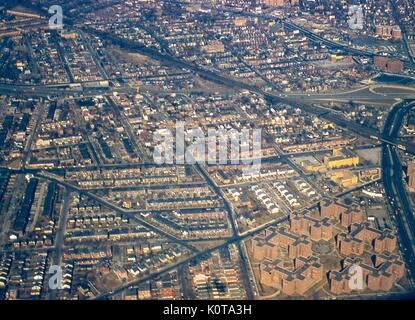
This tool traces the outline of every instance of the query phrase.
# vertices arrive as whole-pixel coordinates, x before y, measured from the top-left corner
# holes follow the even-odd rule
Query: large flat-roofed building
[[[318,241],[322,240],[329,241],[333,236],[333,226],[328,217],[325,217],[320,219],[312,217],[307,212],[295,213],[290,214],[290,230],[295,233],[303,234],[309,236],[312,241]]]
[[[333,169],[358,165],[360,162],[360,157],[353,152],[349,149],[345,148],[335,148],[337,149],[333,149],[333,153],[332,156],[327,156],[323,157],[324,163],[328,169]]]
[[[335,202],[331,199],[325,198],[320,201],[319,206],[319,213],[320,217],[324,217],[333,218],[339,219],[342,214],[347,211],[348,207],[345,205]]]
[[[323,267],[318,258],[314,256],[308,258],[300,257],[294,260],[293,265],[283,260],[276,260],[272,261],[268,260],[263,261],[260,266],[260,283],[263,285],[278,289],[284,294],[289,295],[305,295],[308,290],[318,283],[323,280],[324,272]]]
[[[359,206],[352,206],[348,208],[347,209],[347,210],[342,212],[340,216],[341,226],[345,228],[346,228],[353,224],[363,222],[365,218],[365,214],[363,208]]]
[[[367,262],[360,257],[354,258],[347,257],[344,261],[344,268],[340,271],[331,271],[329,275],[329,283],[330,291],[336,295],[341,294],[349,293],[358,288],[352,283],[353,281],[352,277],[361,276],[360,281],[355,282],[363,286],[358,290],[367,289],[374,291],[390,291],[395,284],[404,276],[405,270],[404,264],[398,256],[390,254],[381,254],[375,256],[374,262]],[[357,267],[359,271],[356,274]],[[353,266],[355,269],[351,269]]]
[[[341,233],[343,234],[338,234],[336,237],[336,244],[337,248],[342,255],[347,255],[345,256],[352,254],[359,255],[359,256],[363,254],[365,249],[363,241],[359,239],[355,238],[354,238],[349,234]]]
[[[287,250],[289,258],[294,259],[300,256],[307,257],[311,256],[312,252],[312,244],[310,240],[307,236],[293,233],[283,226],[278,228],[271,228],[267,230],[265,235],[256,236],[252,241],[252,251],[255,260],[261,261],[265,259],[275,260],[278,256],[279,248]]]
[[[254,259],[257,260],[262,261],[260,260],[268,259],[273,260],[277,258],[278,254],[278,245],[270,241],[275,237],[275,234],[271,234],[269,235],[264,235],[258,236],[253,239],[252,240],[252,250]]]
[[[347,255],[352,253],[359,255],[363,253],[361,250],[361,243],[365,242],[371,245],[375,253],[394,252],[397,247],[397,240],[390,229],[379,230],[371,226],[366,221],[359,224],[357,223],[350,225],[350,233],[346,234],[345,233],[338,235],[336,240],[338,248],[341,254]]]
[[[374,63],[375,67],[379,68],[386,71],[394,73],[399,73],[403,71],[404,67],[403,63],[399,59],[393,58],[389,58],[382,56],[376,56],[374,59]]]
[[[343,170],[337,170],[333,172],[328,173],[327,175],[335,184],[340,186],[344,188],[350,188],[356,186],[359,182],[359,175],[350,170],[346,169],[341,169]]]

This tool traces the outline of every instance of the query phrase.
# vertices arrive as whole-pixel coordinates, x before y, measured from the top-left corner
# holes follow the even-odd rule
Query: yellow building
[[[307,172],[314,172],[312,173],[320,172],[324,172],[326,171],[326,167],[320,162],[316,160],[316,161],[305,160],[300,163],[300,164],[303,169]]]
[[[358,175],[348,170],[340,170],[330,174],[330,179],[337,184],[344,188],[350,188],[355,186],[359,183],[359,179]]]
[[[350,150],[345,148],[339,148],[337,149],[333,149],[333,155],[331,156],[325,156],[324,158],[324,162],[325,166],[329,169],[332,169],[353,166],[360,164],[360,160],[359,156],[354,153]]]

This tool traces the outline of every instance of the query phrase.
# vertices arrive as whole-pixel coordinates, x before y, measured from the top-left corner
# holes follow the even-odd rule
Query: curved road
[[[392,218],[396,223],[398,234],[400,241],[401,250],[412,286],[415,287],[415,220],[410,201],[407,194],[402,169],[401,161],[397,149],[393,146],[384,143],[382,151],[382,177],[386,193],[392,212]],[[383,134],[383,138],[396,141],[401,127],[403,119],[406,113],[415,106],[415,101],[405,101],[395,105],[389,114],[384,126]]]

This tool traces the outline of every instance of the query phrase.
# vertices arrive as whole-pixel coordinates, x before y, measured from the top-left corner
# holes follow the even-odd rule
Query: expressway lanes
[[[45,97],[49,98],[54,97],[82,97],[102,95],[111,95],[115,92],[119,93],[132,94],[136,93],[135,89],[124,87],[102,87],[92,88],[82,87],[82,83],[89,84],[91,81],[86,82],[74,82],[62,84],[47,85],[31,84],[16,84],[0,83],[0,94],[15,96],[34,97]],[[77,88],[71,88],[70,84],[81,85]]]
[[[85,89],[81,90],[77,89],[63,88],[56,87],[43,85],[20,85],[0,83],[0,93],[6,95],[36,97],[50,97],[55,96],[60,97],[77,96],[81,96],[98,95],[106,93],[109,90],[97,89]]]
[[[406,218],[405,217],[407,227],[410,231],[409,237],[411,241],[413,247],[415,250],[415,221],[408,196],[406,190],[404,183],[403,171],[402,170],[402,165],[400,161],[398,153],[393,150],[389,147],[390,154],[392,158],[393,173],[392,177],[394,185],[402,206],[402,210],[404,211]]]
[[[395,105],[390,112],[385,122],[384,129],[382,136],[384,139],[388,139],[394,142],[396,142],[399,135],[399,132],[401,128],[403,119],[406,113],[415,106],[415,101],[406,101],[408,100],[402,102]]]
[[[413,214],[407,198],[406,190],[403,186],[403,181],[400,179],[402,172],[402,167],[391,159],[395,158],[392,153],[396,154],[396,150],[391,150],[395,148],[388,145],[384,145],[382,153],[382,167],[384,188],[392,211],[392,218],[396,224],[400,247],[412,285],[413,287],[415,284],[415,262],[414,239],[414,234],[407,226],[407,218],[413,219]],[[401,174],[397,174],[399,171]]]
[[[396,103],[396,99],[408,99],[415,98],[415,89],[411,87],[400,85],[379,85],[371,85],[360,87],[356,89],[345,91],[337,91],[321,93],[293,93],[283,95],[289,98],[298,100],[309,103],[314,102],[318,103],[337,101],[347,103],[351,101],[359,102],[360,101],[368,103],[389,106]]]
[[[321,43],[326,45],[336,50],[340,50],[346,53],[371,57],[379,55],[369,50],[360,49],[327,39],[304,27],[300,25],[287,21],[287,19],[276,17],[271,15],[263,14],[259,14],[251,12],[244,12],[226,7],[228,8],[223,7],[219,8],[216,5],[215,7],[209,7],[213,10],[220,10],[222,12],[226,12],[244,16],[254,17],[268,20],[272,20],[277,22],[281,24],[288,29],[293,30],[298,30],[313,42]],[[187,5],[188,3],[182,1],[170,0],[169,2],[181,5]],[[403,61],[408,61],[404,59],[400,59]],[[388,55],[391,57],[393,55]]]
[[[262,95],[273,103],[285,103],[294,107],[297,107],[308,113],[314,114],[339,126],[357,133],[366,137],[372,137],[381,138],[379,132],[376,130],[359,125],[352,121],[346,119],[337,113],[326,108],[310,104],[306,104],[298,99],[288,98],[282,98],[280,94],[266,92],[254,85],[250,85],[239,80],[233,79],[216,73],[194,64],[151,48],[142,45],[132,41],[121,38],[110,33],[98,31],[89,27],[84,27],[84,31],[94,34],[121,47],[136,51],[159,61],[164,64],[193,71],[203,78],[218,84],[235,89],[247,90]],[[38,94],[49,95],[58,94],[75,94],[75,91],[69,91],[38,87],[32,87],[32,91]],[[409,153],[415,154],[415,145],[406,143],[401,143]],[[3,90],[16,90],[19,88],[10,88],[10,86],[0,84],[0,93]],[[84,95],[95,92],[85,90],[77,94]],[[19,89],[23,93],[27,93],[27,87],[23,90]],[[121,92],[123,88],[115,88]],[[390,141],[384,140],[385,142],[393,144]]]
[[[382,177],[386,194],[388,198],[390,206],[393,212],[392,217],[396,224],[400,242],[401,249],[412,285],[415,286],[415,219],[406,189],[402,169],[402,165],[396,147],[384,143],[382,153]],[[405,115],[409,110],[415,106],[414,101],[404,101],[393,106],[385,122],[384,128],[382,136],[392,141],[396,141]]]
[[[329,109],[311,104],[307,104],[297,98],[296,99],[284,97],[278,94],[266,92],[254,85],[250,85],[239,80],[227,77],[205,69],[199,66],[170,55],[162,53],[155,49],[146,47],[133,41],[127,40],[106,32],[102,32],[89,28],[86,31],[94,34],[121,47],[133,50],[139,53],[157,60],[166,65],[182,68],[193,71],[200,76],[205,79],[213,82],[233,89],[248,90],[257,94],[262,95],[273,103],[285,103],[294,107],[297,107],[308,113],[315,114],[320,117],[337,125],[365,137],[375,137],[381,140],[381,135],[377,130],[360,125],[343,117],[342,115]],[[415,145],[402,142],[401,144],[405,147],[407,152],[415,154]],[[395,145],[396,144],[385,139],[384,142]]]
[[[413,66],[415,66],[415,56],[408,39],[408,33],[407,26],[400,12],[397,4],[396,1],[389,1],[391,5],[392,9],[392,14],[395,19],[397,22],[401,30],[402,34],[403,41],[405,45],[407,53]]]
[[[15,95],[20,94],[24,95],[37,96],[59,95],[63,94],[66,95],[72,92],[61,89],[50,88],[46,86],[42,85],[32,85],[34,86],[24,85],[8,84],[0,83],[0,92],[3,94],[11,94]]]

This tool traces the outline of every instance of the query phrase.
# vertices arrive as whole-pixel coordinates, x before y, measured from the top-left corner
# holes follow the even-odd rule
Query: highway
[[[82,90],[76,89],[66,89],[43,85],[21,85],[0,83],[0,93],[6,95],[20,96],[35,97],[52,97],[54,96],[59,97],[63,97],[85,95],[98,95],[106,92],[101,89],[86,89]]]
[[[384,184],[385,190],[390,207],[392,211],[392,218],[396,224],[402,254],[407,267],[408,273],[412,286],[415,287],[415,221],[409,198],[405,187],[405,183],[402,170],[402,165],[396,147],[384,143],[382,151],[382,179]],[[384,126],[383,137],[393,141],[397,139],[405,113],[415,106],[414,101],[405,101],[394,106],[389,114]]]
[[[380,104],[389,106],[396,102],[396,98],[403,99],[408,99],[415,98],[415,88],[401,85],[375,84],[361,87],[347,91],[328,92],[320,93],[297,93],[285,94],[288,98],[300,100],[306,103],[316,102],[325,103],[337,101],[347,103],[351,101],[357,102],[358,101],[375,104]],[[390,88],[394,90],[393,92],[389,92]]]
[[[310,104],[305,104],[301,98],[282,98],[280,94],[265,92],[257,86],[248,84],[228,77],[206,69],[194,64],[183,60],[152,48],[146,47],[133,41],[124,39],[107,32],[99,31],[89,27],[83,27],[84,32],[89,32],[123,48],[148,56],[166,65],[193,71],[203,78],[218,84],[234,89],[248,90],[254,93],[262,95],[273,103],[284,103],[301,109],[309,113],[314,114],[341,127],[359,134],[364,137],[382,139],[381,135],[378,131],[358,124],[352,121],[345,119],[342,115],[327,108]],[[59,89],[42,86],[32,86],[31,88],[26,86],[13,86],[0,84],[0,93],[14,93],[18,92],[27,94],[32,93],[47,95],[63,95],[74,94],[77,92],[73,90],[68,91]],[[407,152],[415,154],[415,145],[404,142],[399,143],[405,147]],[[82,95],[97,93],[97,90],[87,89],[83,89]],[[383,138],[383,142],[396,145],[396,143]],[[116,89],[122,91],[121,87]]]
[[[358,55],[370,57],[379,56],[375,52],[348,46],[348,45],[333,41],[334,40],[327,39],[312,31],[300,25],[290,22],[283,18],[277,17],[270,15],[251,12],[235,10],[230,7],[224,7],[218,8],[218,6],[210,7],[213,10],[218,10],[239,15],[259,18],[268,20],[272,20],[283,25],[285,27],[290,30],[298,30],[303,34],[309,39],[314,42],[323,44],[335,50],[340,50],[346,53],[354,55]],[[169,2],[181,5],[188,5],[188,3],[174,0],[170,0]],[[395,57],[399,58],[404,62],[410,61],[396,56],[389,55],[389,57]],[[204,3],[205,7],[209,4]]]
[[[139,53],[150,57],[157,60],[166,65],[182,68],[193,71],[203,78],[218,84],[234,89],[248,90],[254,93],[262,95],[273,103],[284,103],[301,109],[309,113],[314,114],[341,127],[359,134],[364,137],[382,139],[380,132],[376,130],[358,124],[343,117],[341,113],[323,107],[305,103],[301,99],[295,98],[284,98],[279,94],[262,91],[259,87],[242,82],[203,68],[191,63],[151,48],[146,47],[133,41],[123,39],[109,33],[103,32],[88,28],[87,31],[95,34],[98,36],[119,46]],[[407,152],[415,155],[415,145],[410,143],[401,142],[398,143],[405,147]],[[398,144],[385,138],[381,141],[394,145]]]
[[[390,2],[392,9],[392,14],[395,19],[396,20],[400,28],[402,33],[402,37],[405,44],[406,49],[412,65],[415,66],[415,56],[413,51],[410,45],[408,37],[408,33],[406,25],[399,12],[399,9],[396,2],[394,1],[390,1]]]
[[[112,43],[148,56],[165,64],[192,71],[196,73],[205,79],[235,89],[243,89],[263,95],[273,103],[283,103],[300,108],[306,112],[315,114],[341,127],[368,138],[374,138],[383,142],[382,163],[383,181],[398,229],[398,233],[403,254],[410,278],[415,279],[415,252],[413,244],[415,237],[415,225],[414,218],[403,180],[401,163],[396,148],[397,144],[401,144],[409,153],[415,154],[415,145],[398,141],[398,132],[405,114],[414,104],[410,101],[405,101],[395,106],[389,114],[382,134],[374,129],[362,126],[329,109],[305,103],[296,97],[283,98],[278,94],[265,92],[257,87],[216,73],[175,57],[104,32],[97,31],[90,28],[83,28],[84,32],[93,33]],[[121,286],[113,291],[102,294],[96,299],[107,299],[129,287],[156,278],[165,273],[176,269],[195,259],[203,258],[211,253],[232,243],[237,243],[241,252],[241,241],[262,231],[271,225],[277,225],[288,221],[287,216],[249,232],[239,235],[228,203],[224,200],[228,211],[233,232],[233,236],[222,243],[205,251],[198,251],[187,242],[171,235],[135,215],[128,215],[133,219],[169,239],[190,249],[193,253],[189,258],[168,266],[156,272]],[[97,90],[87,89],[83,91],[54,88],[47,86],[19,86],[4,84],[0,84],[0,92],[6,94],[32,96],[59,96],[97,94]],[[285,26],[299,30],[311,39],[354,54],[374,56],[376,54],[348,47],[323,38],[302,27],[280,19]],[[67,182],[49,175],[37,174],[39,177],[59,183],[67,188],[87,195],[93,199],[114,210],[121,211],[118,207],[93,193],[80,189]],[[203,177],[207,176],[203,168],[199,167]],[[220,190],[215,190],[220,196]],[[276,20],[276,17],[267,17]]]

